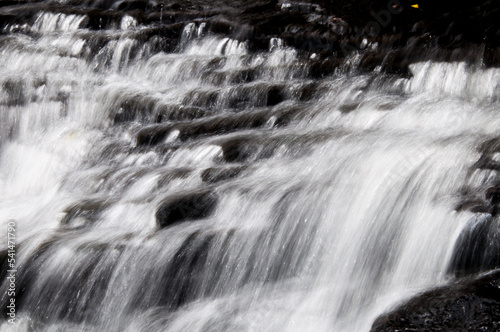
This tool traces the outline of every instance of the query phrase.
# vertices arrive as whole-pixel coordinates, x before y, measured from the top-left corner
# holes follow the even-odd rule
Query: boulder
[[[500,267],[500,226],[498,218],[493,217],[488,214],[481,214],[474,218],[468,227],[467,226],[456,242],[452,259],[449,268],[449,272],[459,276],[465,276],[474,273],[487,271],[495,268]]]
[[[168,198],[161,203],[156,213],[156,219],[159,227],[163,228],[168,227],[181,222],[202,219],[210,215],[216,208],[218,197],[214,192],[208,191],[198,192],[186,194],[186,195]]]
[[[475,278],[465,278],[446,286],[423,293],[401,305],[393,311],[378,318],[372,326],[371,332],[412,331],[500,331],[500,270],[496,270],[488,274]]]

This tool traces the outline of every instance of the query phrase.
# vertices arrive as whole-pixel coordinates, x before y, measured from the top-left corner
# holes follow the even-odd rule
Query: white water
[[[302,87],[313,82],[305,78],[306,64],[279,40],[273,39],[268,53],[250,55],[244,42],[203,35],[203,24],[188,25],[182,34],[181,53],[150,55],[128,32],[140,28],[132,18],[123,18],[120,30],[105,32],[113,36],[99,53],[85,59],[84,17],[42,14],[31,29],[42,36],[16,34],[1,48],[0,143],[0,219],[5,230],[10,219],[17,222],[19,284],[29,275],[17,325],[2,324],[1,331],[312,331],[368,331],[374,319],[402,299],[446,281],[445,273],[455,240],[473,213],[454,211],[459,189],[465,184],[466,174],[479,156],[475,146],[498,131],[500,119],[496,113],[500,70],[470,67],[462,63],[420,63],[412,65],[413,78],[397,78],[377,73],[364,74],[340,73],[316,83],[322,92],[309,102],[297,102]],[[157,208],[164,198],[210,187],[220,197],[215,212],[207,218],[159,229],[154,218]],[[224,166],[222,145],[238,136],[257,147],[255,155],[234,164],[248,166],[238,178],[210,185],[202,182],[201,175],[206,168]],[[167,120],[181,127],[172,131],[156,146],[139,147],[135,136],[169,105],[182,111],[194,105],[206,112],[200,120]],[[269,115],[265,125],[222,134],[210,133],[183,141],[179,131],[206,118],[223,119],[261,112]],[[85,201],[96,201],[102,207],[96,218],[79,215],[67,225],[61,225],[68,208]],[[144,107],[144,114],[133,121],[116,124],[111,120],[134,100]],[[285,101],[274,106],[265,106],[269,85],[281,87]],[[280,115],[293,108],[300,108],[286,127],[275,125]],[[233,80],[241,70],[253,70],[254,79],[247,83]],[[187,298],[177,310],[174,304],[181,295]],[[235,109],[231,101],[244,96]],[[267,158],[255,157],[271,148]]]

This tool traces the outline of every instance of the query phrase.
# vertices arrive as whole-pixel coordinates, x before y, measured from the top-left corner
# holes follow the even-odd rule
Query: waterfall
[[[203,18],[174,18],[161,5],[161,21],[167,28],[151,22],[152,18],[134,17],[134,10],[119,18],[104,11],[99,21],[88,10],[40,11],[29,21],[3,27],[0,42],[0,222],[5,233],[10,222],[16,223],[16,323],[1,320],[1,331],[315,331],[369,331],[374,319],[396,304],[424,290],[445,284],[453,278],[448,271],[460,233],[485,213],[457,209],[463,187],[481,186],[497,174],[495,170],[473,169],[482,153],[477,147],[499,134],[500,118],[497,114],[500,70],[465,61],[422,60],[411,63],[408,75],[396,75],[379,70],[359,70],[359,53],[345,58],[330,76],[314,77],[311,69],[319,54],[306,55],[274,35],[257,51],[249,41],[209,32],[212,26]],[[0,302],[4,309],[9,302],[6,268],[1,270]],[[0,250],[6,267],[7,242],[2,240]],[[293,8],[284,2],[282,11]]]

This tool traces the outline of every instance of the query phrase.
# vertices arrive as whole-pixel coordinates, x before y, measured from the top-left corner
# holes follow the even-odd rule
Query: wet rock
[[[500,267],[500,220],[488,214],[483,214],[474,218],[461,234],[456,243],[449,268],[449,273],[453,273],[457,276],[462,276],[469,275],[473,273],[482,272]]]
[[[26,83],[21,79],[9,79],[2,83],[2,88],[7,94],[7,102],[6,100],[8,106],[21,106],[26,104],[28,100],[25,91],[26,87]]]
[[[337,59],[323,59],[325,60],[317,61],[313,61],[309,68],[309,71],[308,76],[315,79],[322,78],[331,75],[335,70],[335,69],[339,67],[341,63],[341,61]]]
[[[160,178],[158,182],[158,187],[168,186],[171,181],[178,179],[184,179],[188,177],[191,174],[192,170],[188,168],[177,168],[166,171]]]
[[[456,205],[455,210],[460,212],[461,211],[466,210],[470,211],[474,213],[486,213],[490,214],[494,212],[494,207],[490,206],[487,201],[477,194],[471,194],[471,195],[463,197],[460,202]]]
[[[472,166],[467,175],[467,180],[468,186],[462,187],[459,193],[460,200],[456,206],[456,211],[468,210],[475,213],[487,213],[495,217],[500,211],[500,164],[499,160],[500,142],[498,139],[491,139],[480,145],[478,149],[481,155],[476,163]]]
[[[182,141],[194,139],[204,136],[222,135],[244,129],[258,128],[264,125],[271,116],[267,110],[263,111],[257,111],[234,114],[226,114],[197,121],[198,122],[184,123],[174,127],[180,131],[179,138]]]
[[[299,100],[302,101],[307,101],[315,99],[320,93],[322,89],[320,85],[316,82],[312,82],[312,83],[305,84],[300,90],[299,95]]]
[[[204,109],[196,107],[190,107],[179,105],[165,105],[157,108],[156,113],[156,121],[159,122],[167,121],[171,121],[192,120],[204,117],[210,115],[211,113]]]
[[[147,0],[135,0],[131,1],[115,1],[110,9],[115,10],[121,11],[134,10],[139,10],[144,11],[148,9],[149,5],[149,1]]]
[[[489,274],[473,279],[463,279],[450,285],[426,292],[417,296],[398,307],[393,311],[378,318],[372,326],[371,332],[422,331],[498,331],[500,327],[500,271],[496,270]]]
[[[267,106],[273,106],[278,104],[285,100],[285,95],[283,91],[280,87],[272,87],[268,90],[267,97]]]
[[[213,192],[207,191],[209,192],[203,192],[191,193],[184,196],[168,198],[161,203],[156,213],[156,220],[159,226],[163,228],[185,221],[196,220],[208,217],[215,209],[218,201],[218,196]]]
[[[231,83],[234,84],[238,84],[249,83],[253,81],[258,77],[257,73],[255,69],[243,69],[245,70],[240,70],[233,73],[232,74]]]
[[[0,269],[1,267],[0,273],[0,277],[2,281],[6,279],[7,275],[7,271],[11,269],[9,268],[8,263],[8,258],[9,258],[8,254],[8,250],[7,249],[5,250],[1,250],[0,253]]]
[[[44,323],[52,323],[58,320],[70,321],[79,323],[90,319],[96,315],[99,310],[102,298],[99,294],[105,293],[111,279],[120,253],[116,247],[104,244],[89,243],[87,248],[75,250],[68,244],[68,240],[56,237],[46,241],[28,257],[24,259],[18,267],[16,283],[16,314],[28,313],[34,320]],[[72,255],[71,260],[61,260],[61,264],[54,266],[53,259],[62,256]],[[9,299],[6,295],[1,296],[2,308],[6,308],[6,304]],[[79,298],[86,298],[84,302],[78,301]],[[36,297],[36,301],[29,300]],[[48,266],[52,266],[49,270]]]
[[[216,291],[218,296],[227,289],[226,273],[231,270],[227,265],[231,263],[230,255],[217,255],[221,253],[229,252],[229,247],[234,235],[234,230],[216,231],[205,231],[193,231],[185,238],[166,260],[158,259],[159,266],[148,266],[144,275],[147,280],[147,275],[156,275],[154,288],[145,283],[144,287],[135,290],[130,308],[134,310],[150,309],[154,306],[161,306],[161,310],[169,309],[174,310],[192,301],[212,295]],[[203,280],[213,280],[208,284]]]
[[[61,220],[61,224],[64,228],[69,229],[78,229],[92,224],[98,220],[101,214],[111,203],[106,201],[100,200],[85,200],[87,201],[80,202],[66,208],[64,212],[66,213],[65,217]]]
[[[203,182],[214,183],[223,181],[234,178],[241,174],[247,167],[228,167],[226,168],[209,168],[203,171],[201,175]]]
[[[306,115],[305,108],[299,107],[287,107],[286,109],[280,110],[276,112],[276,119],[274,123],[275,127],[284,127],[288,125],[291,121],[296,120]]]
[[[217,100],[219,95],[219,91],[214,90],[210,91],[201,91],[195,90],[188,93],[184,99],[183,104],[186,105],[211,109],[215,107],[217,103]]]
[[[350,113],[350,112],[354,111],[359,108],[360,104],[358,103],[347,103],[349,104],[344,104],[339,106],[339,111],[344,114]]]
[[[217,238],[214,234],[208,233],[202,233],[196,232],[189,235],[177,251],[166,270],[167,274],[163,280],[166,280],[164,293],[160,300],[160,304],[170,306],[176,308],[196,298],[196,291],[200,284],[210,248],[214,243]]]
[[[34,254],[24,260],[21,265],[17,260],[17,269],[18,271],[16,281],[16,312],[22,311],[27,296],[26,295],[34,284],[35,281],[39,274],[40,265],[39,263],[44,260],[44,255],[51,247],[56,239],[43,242],[34,252]],[[3,317],[6,317],[5,312],[9,299],[7,292],[0,295],[0,304],[3,309]],[[5,287],[9,279],[3,278],[0,281],[0,287]],[[21,249],[18,245],[16,249]],[[2,262],[5,266],[6,261]],[[2,271],[7,271],[7,269]]]
[[[166,125],[156,125],[143,128],[137,133],[136,139],[137,145],[141,146],[148,145],[155,145],[161,142],[166,138],[168,133],[173,129],[173,125],[170,124]]]
[[[474,166],[475,167],[481,169],[483,169],[500,170],[500,162],[497,161],[491,158],[491,155],[482,155],[479,160],[478,160]]]
[[[248,160],[251,156],[255,156],[258,151],[258,145],[250,141],[245,138],[236,138],[227,141],[222,144],[221,145],[223,153],[223,157],[224,161],[229,162],[242,162]]]
[[[114,123],[128,122],[130,121],[157,122],[172,121],[191,120],[203,117],[210,113],[206,110],[198,107],[169,104],[159,98],[149,95],[142,95],[138,93],[134,95],[121,95],[115,109],[110,112],[110,117]]]
[[[250,52],[268,51],[270,38],[280,38],[288,45],[304,53],[317,53],[321,60],[313,65],[310,72],[311,77],[322,77],[330,75],[346,57],[353,52],[366,51],[365,39],[368,44],[378,44],[377,50],[370,50],[361,63],[361,67],[371,70],[376,67],[391,73],[407,74],[408,63],[440,58],[433,52],[429,52],[429,45],[444,52],[451,62],[457,50],[480,46],[483,50],[472,57],[466,55],[467,62],[475,63],[479,53],[484,55],[485,65],[498,66],[500,39],[500,29],[497,24],[500,15],[494,2],[485,0],[472,3],[463,3],[419,1],[419,9],[412,8],[408,0],[365,0],[356,2],[341,0],[335,2],[318,0],[292,1],[261,0],[244,3],[237,1],[225,1],[214,6],[202,1],[169,2],[140,0],[121,1],[103,0],[83,1],[71,0],[63,4],[55,2],[43,3],[20,1],[4,1],[0,6],[0,25],[31,23],[40,11],[88,16],[88,28],[92,30],[112,29],[118,27],[123,16],[128,15],[134,17],[140,26],[151,25],[151,28],[141,29],[137,40],[150,43],[152,52],[171,52],[176,49],[182,29],[188,22],[204,20],[208,32],[247,42]],[[249,82],[255,79],[244,75],[234,78],[234,82]],[[282,100],[278,92],[277,99],[270,98],[270,105],[274,105]],[[195,99],[193,106],[214,107],[216,104],[198,105]],[[406,48],[411,44],[414,49],[410,52]],[[321,63],[328,54],[328,62]]]

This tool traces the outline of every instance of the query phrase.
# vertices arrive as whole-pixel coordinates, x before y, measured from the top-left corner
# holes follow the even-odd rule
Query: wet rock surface
[[[94,31],[119,27],[122,16],[127,15],[137,20],[138,24],[153,25],[149,31],[144,31],[134,38],[157,40],[152,37],[160,37],[163,41],[156,46],[157,50],[172,51],[179,47],[179,39],[184,25],[190,22],[203,21],[206,26],[206,33],[221,35],[247,42],[250,50],[257,51],[267,50],[272,38],[280,38],[287,45],[303,52],[305,56],[315,55],[310,61],[313,68],[311,72],[313,76],[328,74],[338,63],[338,59],[342,59],[355,52],[362,52],[361,66],[370,70],[378,66],[387,72],[405,73],[409,63],[428,59],[461,60],[473,62],[477,60],[468,50],[483,47],[485,65],[497,66],[499,61],[500,29],[496,23],[500,18],[497,1],[482,1],[463,3],[448,1],[433,2],[429,1],[388,0],[340,1],[331,2],[318,0],[299,1],[218,1],[217,6],[205,1],[172,2],[147,0],[141,1],[69,1],[64,4],[56,2],[2,2],[0,9],[0,31],[7,32],[27,22],[33,22],[40,11],[88,16],[86,26]],[[268,104],[274,105],[283,99],[279,90],[270,90]]]
[[[500,267],[500,232],[498,215],[500,199],[499,188],[500,180],[498,162],[498,153],[500,149],[500,142],[496,139],[487,139],[478,148],[480,155],[477,161],[473,165],[468,174],[467,181],[469,186],[463,187],[459,194],[459,200],[456,208],[457,212],[466,211],[474,213],[474,217],[472,217],[460,235],[456,243],[452,259],[449,268],[449,272],[457,276],[464,276],[479,272],[483,272]]]
[[[239,176],[246,168],[244,167],[227,167],[223,168],[209,168],[203,171],[201,175],[202,181],[209,183],[214,183],[223,181],[235,178]]]
[[[456,243],[453,256],[450,264],[449,271],[458,276],[465,276],[480,272],[486,271],[500,267],[500,236],[499,232],[500,226],[498,218],[495,218],[490,215],[480,215],[463,231]]]
[[[200,193],[193,193],[180,197],[169,198],[162,202],[156,213],[156,219],[159,226],[163,228],[185,221],[201,219],[209,216],[214,210],[216,206],[218,198],[216,194],[212,192],[202,192]]]
[[[324,217],[315,213],[332,205],[328,202],[306,212],[304,206],[316,204],[290,190],[269,209],[274,212],[257,216],[249,222],[243,214],[235,218],[253,231],[229,228],[225,231],[197,230],[174,244],[185,229],[179,225],[196,228],[198,224],[188,222],[211,218],[217,211],[223,187],[236,186],[247,173],[282,158],[285,165],[292,164],[294,158],[307,156],[315,145],[347,135],[345,151],[323,169],[335,168],[356,146],[348,140],[379,130],[355,119],[361,111],[363,119],[380,116],[367,111],[379,108],[390,113],[402,100],[389,101],[366,108],[383,88],[373,81],[379,76],[407,79],[414,75],[408,65],[427,60],[450,62],[461,61],[482,68],[498,66],[500,39],[498,0],[469,3],[394,0],[360,1],[256,1],[70,0],[63,3],[55,1],[0,1],[0,46],[16,54],[26,48],[34,54],[44,54],[42,74],[37,79],[9,77],[1,80],[0,107],[17,108],[2,118],[0,128],[8,128],[8,140],[24,128],[32,131],[38,120],[18,124],[18,113],[32,111],[30,104],[41,100],[48,104],[34,106],[54,123],[68,116],[85,119],[79,127],[95,129],[88,136],[103,135],[74,176],[81,176],[84,189],[70,205],[64,204],[63,217],[57,219],[58,232],[66,236],[92,233],[100,239],[107,230],[111,245],[96,243],[73,247],[73,239],[45,244],[23,262],[19,296],[20,312],[34,312],[39,320],[88,322],[99,316],[101,296],[114,283],[105,302],[108,320],[122,303],[121,291],[130,295],[129,303],[115,312],[127,314],[161,305],[174,310],[209,296],[236,292],[241,285],[292,280],[311,268],[308,254],[314,250],[315,224]],[[498,215],[500,200],[500,144],[494,139],[485,143],[455,206],[457,213],[475,214],[458,239],[448,272],[455,277],[465,277],[500,267],[500,249]],[[375,331],[498,330],[498,272],[483,278],[467,279],[417,297],[393,313],[380,318],[374,326]],[[350,96],[342,98],[345,81],[339,91],[332,88],[331,77],[354,71],[373,77],[353,88]],[[251,194],[249,201],[257,206],[269,195],[286,187],[287,182],[305,181],[291,177],[278,190],[271,180],[259,194],[251,186],[233,194],[233,199]],[[372,255],[385,261],[390,258],[385,249],[396,242],[388,226],[387,236],[374,239]],[[364,259],[374,281],[382,278],[383,266],[371,256]],[[118,241],[112,236],[119,226],[137,232],[135,241]],[[154,251],[141,242],[144,230],[148,239],[164,235]],[[321,110],[313,107],[331,94],[342,96],[332,104],[323,104]],[[384,96],[385,100],[411,92],[396,87]],[[134,269],[149,259],[155,259],[147,274]],[[68,141],[79,138],[79,132],[63,132],[56,136]],[[55,67],[43,67],[54,62],[75,70],[58,73]],[[345,117],[356,130],[335,127]],[[133,258],[128,279],[120,279]],[[51,263],[54,257],[68,259],[61,265]],[[327,146],[324,154],[332,153],[338,146]],[[50,41],[48,51],[41,48],[44,40]],[[114,330],[124,330],[119,321]],[[0,256],[5,267],[5,250]],[[323,177],[337,181],[330,173]],[[71,182],[64,189],[72,193]],[[191,184],[184,193],[184,181]],[[399,135],[390,144],[399,144]],[[356,161],[353,155],[346,168]],[[50,126],[43,123],[42,134]],[[372,143],[382,139],[375,134]]]
[[[475,278],[467,278],[437,289],[419,295],[400,306],[392,312],[378,318],[373,325],[371,331],[376,332],[415,331],[498,331],[500,327],[500,272],[496,270],[487,275]]]
[[[473,214],[456,241],[448,268],[449,275],[459,279],[448,285],[416,296],[387,314],[378,318],[373,325],[372,332],[407,331],[496,331],[500,329],[500,259],[500,226],[498,216],[498,183],[500,183],[497,162],[500,145],[498,139],[487,139],[477,147],[480,156],[470,169],[467,178],[468,185],[459,192],[456,211],[461,212],[467,211]],[[482,273],[487,273],[482,276],[477,276]]]

